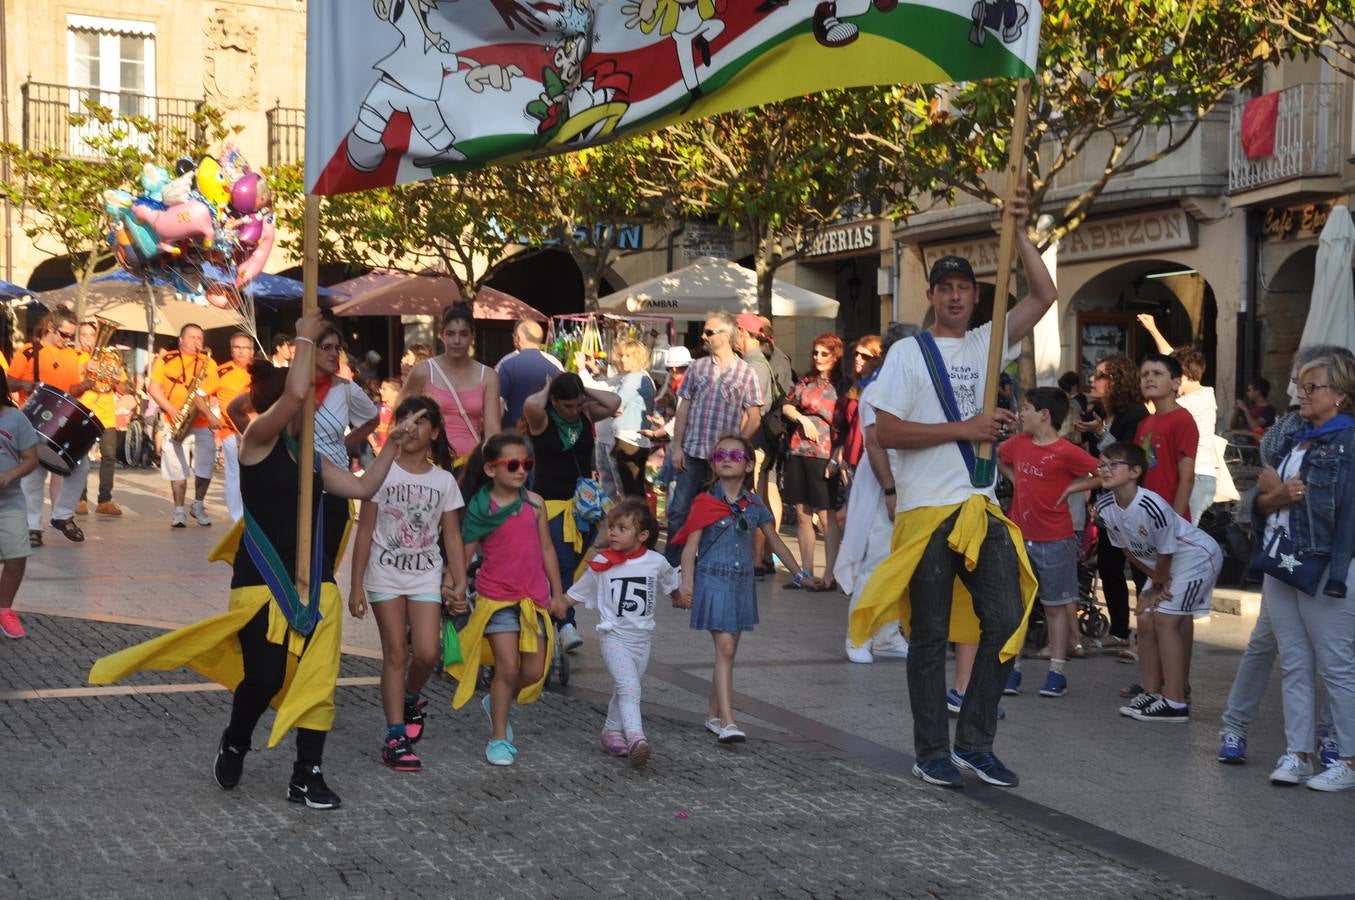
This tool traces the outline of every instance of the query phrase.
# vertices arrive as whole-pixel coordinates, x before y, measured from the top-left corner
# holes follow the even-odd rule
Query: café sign
[[[1262,233],[1265,240],[1296,240],[1317,238],[1330,215],[1333,205],[1331,201],[1286,207],[1272,207],[1265,210],[1263,218]]]
[[[880,220],[851,222],[839,225],[829,226],[816,232],[808,244],[801,249],[801,258],[810,259],[868,252],[879,252],[879,236],[883,231]]]

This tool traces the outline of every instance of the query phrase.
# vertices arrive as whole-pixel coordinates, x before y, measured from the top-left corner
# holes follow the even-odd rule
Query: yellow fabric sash
[[[322,617],[308,640],[289,628],[268,587],[261,585],[232,589],[227,612],[159,636],[96,660],[89,674],[90,684],[111,684],[142,670],[166,671],[187,667],[233,691],[244,677],[243,660],[237,635],[264,605],[269,609],[267,640],[274,644],[287,643],[286,675],[282,688],[271,702],[277,711],[267,744],[271,749],[294,727],[330,731],[334,718],[334,695],[339,669],[343,600],[335,583],[323,583],[320,596]]]
[[[1007,526],[1019,561],[1020,586],[1024,612],[1017,630],[1006,638],[999,657],[1004,662],[1018,655],[1025,638],[1027,624],[1037,590],[1037,581],[1026,553],[1020,529],[1003,514],[999,507],[980,494],[974,494],[962,503],[939,507],[926,507],[910,510],[896,516],[890,556],[875,569],[849,619],[849,638],[857,647],[896,617],[907,635],[911,620],[910,582],[922,555],[934,532],[958,509],[959,513],[947,539],[950,549],[963,555],[967,571],[975,570],[988,526],[988,515],[995,517]],[[979,641],[979,623],[973,609],[972,598],[957,577],[952,597],[949,636],[953,642],[973,644]]]
[[[574,515],[574,503],[572,498],[567,500],[544,500],[548,520],[552,520],[563,514],[563,537],[565,542],[571,544],[577,553],[581,553],[584,545],[583,534],[579,531]]]
[[[452,700],[452,709],[460,709],[474,696],[480,665],[494,665],[492,646],[484,630],[491,616],[499,610],[517,607],[519,612],[519,651],[523,654],[533,654],[539,650],[539,630],[544,627],[546,663],[538,680],[520,690],[516,701],[523,704],[534,702],[540,696],[548,673],[555,637],[555,630],[547,611],[528,598],[505,601],[480,596],[467,622],[458,632],[463,661],[445,667],[446,673],[459,682]]]

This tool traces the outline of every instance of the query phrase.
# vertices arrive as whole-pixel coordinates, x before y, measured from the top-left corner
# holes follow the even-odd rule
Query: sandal
[[[49,523],[51,527],[55,528],[63,533],[66,538],[74,542],[83,542],[85,538],[84,532],[74,523],[73,519],[64,519],[62,520],[52,519]]]
[[[814,584],[806,587],[806,590],[817,593],[822,592],[828,592],[837,590],[837,586],[835,580],[831,579],[825,582],[820,579],[816,579]]]
[[[1119,695],[1123,698],[1129,699],[1143,694],[1145,690],[1141,684],[1135,683],[1119,690]]]
[[[1068,652],[1070,658],[1082,659],[1087,657],[1087,654],[1083,644],[1079,643],[1073,646]]]
[[[1116,654],[1116,658],[1118,662],[1127,663],[1138,663],[1139,657],[1135,650],[1123,649]]]
[[[30,547],[35,548],[43,546],[43,534],[41,530],[30,530],[29,533]]]

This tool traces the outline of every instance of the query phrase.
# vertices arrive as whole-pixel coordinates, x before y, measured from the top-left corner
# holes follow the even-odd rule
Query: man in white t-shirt
[[[997,440],[1012,429],[1016,415],[999,407],[990,413],[982,410],[986,380],[1000,373],[987,371],[991,323],[969,328],[980,293],[970,262],[957,256],[944,256],[931,267],[927,295],[935,320],[927,332],[939,351],[958,412],[958,421],[948,421],[928,370],[919,338],[900,341],[891,349],[877,381],[880,386],[873,398],[877,413],[876,438],[890,453],[896,496],[896,536],[893,553],[883,566],[907,584],[909,651],[907,667],[916,756],[914,775],[931,784],[962,787],[961,769],[970,770],[987,783],[1013,787],[1019,780],[992,752],[1000,695],[1012,662],[999,657],[1025,620],[1021,569],[1029,570],[1015,526],[998,516],[994,486],[974,487],[966,453],[959,448]],[[1057,298],[1056,288],[1026,230],[1027,201],[1024,189],[1017,192],[1009,212],[1016,222],[1016,242],[1030,292],[1007,314],[1003,366],[1018,356],[1020,343]],[[961,707],[952,751],[948,726],[946,656],[952,599],[957,579],[968,589],[979,628],[978,652]],[[973,564],[949,544],[963,532],[976,539],[978,552]],[[911,525],[932,531],[925,547],[904,537]]]

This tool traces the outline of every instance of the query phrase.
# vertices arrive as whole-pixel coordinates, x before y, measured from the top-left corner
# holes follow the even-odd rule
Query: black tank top
[[[534,489],[544,500],[567,500],[574,496],[577,479],[582,476],[591,477],[593,466],[594,436],[592,423],[585,419],[581,433],[569,451],[565,450],[554,422],[548,419],[546,429],[540,434],[531,436],[536,462]]]
[[[290,577],[295,577],[297,517],[297,497],[299,493],[298,465],[288,452],[284,440],[279,436],[269,454],[258,464],[240,466],[241,494],[244,507],[265,533],[283,562]],[[236,554],[231,588],[266,584],[242,542]],[[333,582],[333,547],[339,538],[331,535],[330,515],[325,518],[325,548],[321,580]],[[314,496],[320,496],[323,486],[320,472],[314,474]],[[325,498],[337,502],[342,502],[341,498]]]

